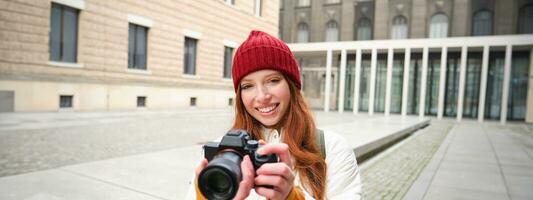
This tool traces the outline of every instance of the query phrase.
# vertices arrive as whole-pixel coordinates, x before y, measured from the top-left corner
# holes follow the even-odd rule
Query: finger
[[[275,199],[277,191],[271,188],[263,187],[255,187],[255,192],[259,195],[265,197],[267,199]]]
[[[257,142],[261,145],[263,145],[267,144],[265,140],[261,139]]]
[[[203,158],[195,169],[195,174],[197,178],[198,176],[202,170],[206,167],[208,163],[207,159],[204,158],[204,160]]]
[[[234,200],[238,200],[245,199],[249,194],[253,186],[254,172],[252,164],[249,157],[246,155],[241,163],[241,169],[243,178],[239,184],[239,188],[235,197],[234,196]]]
[[[254,184],[257,186],[270,186],[274,187],[269,189],[279,190],[283,190],[281,189],[286,188],[290,185],[288,180],[287,180],[281,176],[275,175],[258,175],[254,180]]]
[[[290,160],[289,149],[287,144],[283,143],[279,143],[275,144],[267,144],[263,146],[257,150],[257,153],[261,155],[270,154],[275,154],[279,157],[281,162],[285,163],[289,166],[292,167],[292,161]]]
[[[262,175],[275,175],[280,176],[289,181],[293,181],[294,179],[294,174],[289,166],[284,163],[266,163],[261,166],[256,172],[257,176]]]
[[[255,171],[253,167],[253,165],[248,155],[245,155],[242,162],[241,163],[241,169],[243,177],[243,180],[251,180],[253,179],[255,175]]]

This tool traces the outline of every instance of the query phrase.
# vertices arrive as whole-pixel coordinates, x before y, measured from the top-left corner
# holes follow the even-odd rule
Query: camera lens
[[[242,179],[240,164],[242,161],[242,157],[238,154],[234,152],[228,151],[219,154],[200,172],[198,180],[198,184],[199,188],[202,193],[207,199],[214,200],[222,200],[231,199],[235,196],[238,189],[239,184]]]
[[[231,186],[231,177],[229,177],[227,173],[224,172],[224,171],[217,168],[213,168],[213,169],[208,171],[205,175],[207,178],[207,187],[211,189],[213,192],[218,193],[224,193],[230,190]]]

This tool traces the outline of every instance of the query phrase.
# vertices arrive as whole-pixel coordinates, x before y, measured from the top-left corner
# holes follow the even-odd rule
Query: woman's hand
[[[254,168],[250,159],[248,155],[246,155],[241,163],[242,180],[239,185],[239,188],[235,197],[234,196],[234,200],[243,200],[249,196],[250,192],[254,185],[254,177],[255,173],[254,172]]]
[[[268,144],[262,147],[257,152],[262,155],[274,153],[280,158],[280,162],[276,163],[268,163],[261,166],[256,172],[256,176],[254,182],[256,186],[255,189],[256,193],[269,199],[278,200],[278,199],[283,200],[287,197],[293,187],[294,181],[294,174],[292,170],[292,164],[289,153],[288,145],[283,143],[277,144]],[[272,188],[264,187],[259,186],[261,185],[266,185],[273,186]]]
[[[241,181],[239,185],[239,188],[234,199],[235,200],[242,200],[249,196],[250,191],[253,187],[254,181],[254,169],[250,159],[248,155],[246,155],[241,163],[242,180]],[[206,167],[208,163],[207,159],[203,159],[197,167],[196,166],[195,173],[196,177],[198,178],[201,171]],[[198,193],[197,196],[199,195]]]

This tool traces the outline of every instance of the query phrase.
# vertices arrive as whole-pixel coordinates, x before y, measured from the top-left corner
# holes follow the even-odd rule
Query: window
[[[303,7],[310,6],[310,1],[312,0],[298,0],[298,5],[297,3],[298,7]]]
[[[533,4],[527,4],[523,6],[522,6],[519,11],[518,28],[518,33],[521,34],[529,33],[533,33]]]
[[[190,100],[190,106],[196,106],[197,104],[197,98],[195,97],[191,97]]]
[[[137,96],[137,107],[146,107],[146,96]]]
[[[232,62],[233,48],[229,47],[225,47],[224,54],[224,66],[223,77],[226,78],[231,78]]]
[[[309,28],[307,24],[303,22],[302,22],[298,24],[297,41],[299,43],[304,43],[309,42]]]
[[[196,56],[197,40],[192,38],[186,37],[185,38],[184,60],[184,74],[188,74],[193,75],[195,74]]]
[[[333,20],[330,20],[326,25],[326,41],[338,41],[339,39],[339,32],[338,23]]]
[[[361,18],[363,19],[360,19],[357,25],[357,31],[356,40],[371,40],[372,38],[372,25],[370,19],[366,18]]]
[[[325,4],[336,4],[341,2],[341,0],[325,0]]]
[[[225,0],[226,4],[231,5],[235,5],[235,0]]]
[[[73,99],[73,95],[60,95],[60,99],[59,106],[61,108],[72,108],[73,106],[73,102],[72,104]]]
[[[443,38],[448,36],[448,18],[445,14],[441,13],[440,13],[433,15],[430,20],[430,28],[429,37],[432,38]]]
[[[476,12],[473,17],[472,35],[475,36],[487,35],[491,35],[492,33],[492,17],[490,12],[486,10],[482,10],[477,12]]]
[[[233,106],[233,98],[229,98],[228,101],[228,106]]]
[[[405,17],[401,16],[398,16],[394,17],[392,26],[391,39],[406,39],[408,34],[408,31],[407,20]]]
[[[78,21],[78,15],[79,11],[77,9],[53,3],[52,4],[50,22],[49,49],[50,57],[48,58],[52,61],[69,62],[77,62],[77,43]]]
[[[147,41],[147,34],[148,28],[138,25],[130,23],[129,25],[128,40],[128,69],[139,69],[146,70],[146,63]]]
[[[255,14],[257,17],[261,17],[262,15],[262,0],[255,0]]]

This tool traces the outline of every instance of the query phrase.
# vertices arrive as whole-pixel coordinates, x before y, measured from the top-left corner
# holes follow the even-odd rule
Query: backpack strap
[[[324,134],[323,130],[319,129],[316,129],[315,132],[315,137],[316,143],[320,149],[320,151],[321,155],[324,160],[326,159],[326,152],[325,145]]]

